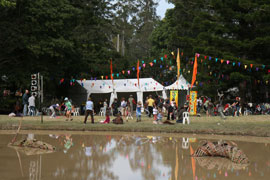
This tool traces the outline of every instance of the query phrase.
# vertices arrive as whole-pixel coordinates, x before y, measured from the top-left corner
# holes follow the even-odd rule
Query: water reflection
[[[268,155],[270,151],[268,144],[237,142],[238,146],[247,154],[251,162],[249,166],[236,164],[225,158],[214,158],[204,157],[196,158],[189,156],[198,146],[198,140],[194,138],[187,138],[155,136],[123,135],[82,135],[60,134],[51,134],[49,135],[34,135],[35,138],[51,144],[58,148],[57,152],[46,154],[25,153],[17,149],[11,151],[6,145],[12,137],[11,135],[0,135],[0,156],[1,160],[0,165],[1,176],[5,179],[85,179],[93,179],[97,180],[112,179],[144,179],[149,180],[164,179],[168,180],[189,179],[199,180],[212,179],[224,179],[228,177],[231,179],[239,179],[239,176],[251,179],[266,179],[270,174],[270,159]],[[256,147],[255,149],[250,147]]]
[[[244,169],[249,165],[247,164],[240,164],[234,163],[230,160],[225,158],[215,157],[216,158],[210,157],[194,157],[194,158],[198,164],[198,165],[207,169],[210,170],[216,169],[219,170],[225,169],[226,170],[232,170],[230,169],[239,170]]]

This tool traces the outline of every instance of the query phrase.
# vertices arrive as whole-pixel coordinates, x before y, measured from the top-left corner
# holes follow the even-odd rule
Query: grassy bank
[[[208,134],[225,135],[243,135],[247,136],[270,137],[270,115],[260,116],[251,116],[233,117],[229,117],[225,120],[223,120],[219,117],[191,117],[191,123],[188,125],[179,124],[171,125],[156,125],[152,124],[152,119],[144,116],[142,119],[142,122],[135,122],[135,118],[126,122],[122,125],[108,124],[101,124],[97,123],[101,120],[104,120],[105,117],[95,116],[95,124],[91,124],[89,119],[87,124],[85,125],[82,123],[84,118],[83,116],[75,117],[73,121],[65,121],[65,117],[60,117],[53,119],[51,119],[45,115],[43,124],[40,123],[40,117],[23,117],[21,130],[56,130],[79,131],[107,131],[130,132],[153,132],[176,133]],[[5,115],[0,115],[0,130],[14,130],[18,128],[20,117],[9,117]]]

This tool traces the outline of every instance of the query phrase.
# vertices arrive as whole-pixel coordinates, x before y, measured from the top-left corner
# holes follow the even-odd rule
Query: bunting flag
[[[203,55],[196,53],[196,57],[190,58],[188,57],[184,58],[189,62],[186,64],[186,68],[184,68],[182,72],[190,74],[191,72],[188,67],[193,68],[197,67],[199,65],[196,63],[200,63],[205,66],[208,66],[209,72],[208,71],[209,75],[210,76],[214,75],[214,77],[218,77],[220,79],[225,79],[229,80],[230,77],[226,75],[218,76],[216,75],[215,70],[213,73],[210,65],[206,65],[208,64],[206,60],[207,58],[215,60],[216,63],[219,62],[223,64],[229,65],[230,64],[234,67],[239,66],[237,67],[242,68],[251,73],[253,68],[255,72],[256,71],[262,71],[268,74],[270,74],[270,70],[269,65],[261,64],[248,64],[250,63],[245,64],[241,62],[232,60],[225,60],[220,58]],[[137,66],[137,75],[139,78],[139,74],[141,70],[141,68],[150,68],[154,66],[159,67],[161,68],[159,69],[165,68],[169,70],[170,71],[174,71],[171,58],[170,60],[169,58],[169,65],[159,64],[163,61],[169,57],[165,53],[164,57],[161,57],[157,59],[155,59],[151,62],[146,62],[143,60],[141,60],[142,66]],[[119,78],[120,76],[124,75],[129,76],[134,74],[131,72],[136,70],[136,66],[126,70],[122,70],[117,73],[113,73],[113,70],[112,59],[110,59],[110,75],[104,75],[98,76],[102,79],[107,79],[111,78],[112,82],[115,77]],[[179,78],[181,73],[180,64],[180,52],[178,48],[177,56],[177,60],[175,57],[173,52],[170,54],[174,56],[173,58],[176,59],[177,71],[177,78]],[[70,85],[74,85],[74,79],[71,80],[73,81],[65,80],[63,77],[58,84],[62,84],[69,83]],[[197,70],[196,68],[196,72],[193,72],[193,77],[195,80],[194,84],[196,81]],[[269,84],[269,80],[262,81],[261,79],[260,83],[265,82],[263,83]],[[195,84],[203,87],[203,82],[199,82]],[[91,77],[91,80],[97,80],[97,77]],[[198,59],[201,55],[201,59],[200,62],[198,62]],[[258,79],[254,82],[258,83]],[[139,84],[139,80],[138,79],[138,83],[137,86]],[[166,85],[169,82],[165,82]],[[195,58],[197,62],[195,63]],[[81,80],[81,84],[82,82],[82,78]],[[182,52],[181,55],[183,55]]]
[[[195,59],[193,71],[192,81],[191,86],[191,90],[193,86],[193,84],[194,84],[196,80],[197,70],[197,57],[195,54]]]
[[[138,85],[139,87],[139,77],[140,69],[139,64],[140,66],[140,61],[138,59],[137,66],[137,73]]]
[[[110,60],[110,64],[111,78],[113,84],[113,72],[112,59]]]
[[[177,79],[179,79],[180,75],[180,54],[179,49],[178,47],[177,60]]]

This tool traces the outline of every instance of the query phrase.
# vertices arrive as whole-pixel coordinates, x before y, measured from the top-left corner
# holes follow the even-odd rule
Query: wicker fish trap
[[[205,142],[194,152],[192,156],[197,157],[211,156],[214,157],[222,157],[230,159],[232,162],[240,164],[245,164],[249,163],[249,161],[247,157],[243,152],[243,151],[239,149],[235,143],[231,142],[227,142],[223,141],[219,142],[212,142],[209,141]]]

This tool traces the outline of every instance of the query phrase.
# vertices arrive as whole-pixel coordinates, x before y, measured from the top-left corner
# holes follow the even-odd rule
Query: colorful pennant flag
[[[192,79],[191,88],[192,90],[193,84],[194,84],[196,80],[197,70],[197,57],[195,54],[195,60],[193,70],[193,75]]]
[[[110,64],[111,78],[113,84],[113,72],[112,59],[110,60]]]
[[[137,66],[137,75],[138,85],[139,87],[139,78],[140,68],[139,64],[140,66],[140,61],[138,59]]]

